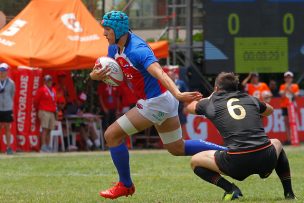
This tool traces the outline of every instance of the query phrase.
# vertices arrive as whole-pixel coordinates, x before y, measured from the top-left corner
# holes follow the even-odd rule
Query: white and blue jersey
[[[160,95],[166,91],[166,88],[155,78],[147,71],[147,68],[153,63],[158,61],[153,52],[146,42],[134,34],[133,33],[129,33],[128,39],[122,52],[119,54],[117,44],[110,45],[108,49],[108,56],[115,59],[121,67],[125,77],[125,79],[129,87],[135,94],[139,99],[148,99],[160,96]]]

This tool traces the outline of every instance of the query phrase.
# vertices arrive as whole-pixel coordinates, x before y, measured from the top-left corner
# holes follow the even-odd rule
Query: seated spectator
[[[101,145],[100,140],[94,128],[92,120],[84,119],[86,118],[81,118],[71,126],[74,131],[79,131],[80,136],[85,143],[85,149],[90,150],[98,149]],[[87,99],[87,95],[86,94],[82,92],[78,97],[76,101],[77,102],[67,104],[66,113],[66,115],[78,115],[82,116],[85,112],[84,104]]]
[[[272,94],[269,88],[266,83],[262,82],[259,81],[259,74],[257,73],[251,73],[242,81],[242,85],[247,93],[250,95],[255,97],[262,101],[269,102],[271,97],[272,97]],[[250,80],[250,83],[247,82]]]
[[[298,84],[294,83],[292,83],[293,81],[293,76],[294,76],[292,72],[289,71],[284,73],[284,79],[285,83],[280,86],[280,90],[281,100],[280,104],[282,111],[282,116],[284,116],[285,128],[286,128],[287,142],[286,140],[285,144],[290,144],[291,142],[291,137],[289,121],[288,114],[288,108],[287,108],[290,103],[294,101],[297,96],[299,96],[299,88]]]

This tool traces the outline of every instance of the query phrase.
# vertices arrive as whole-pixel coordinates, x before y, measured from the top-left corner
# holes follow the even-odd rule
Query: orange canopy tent
[[[103,35],[103,29],[100,25],[89,12],[80,0],[32,0],[12,21],[0,30],[0,61],[6,62],[12,66],[22,66],[37,67],[52,70],[66,70],[86,68],[91,68],[98,57],[107,55],[107,51],[108,43],[106,39]],[[168,57],[168,46],[163,43],[152,43],[152,49],[161,50],[159,55],[156,51],[158,57]]]

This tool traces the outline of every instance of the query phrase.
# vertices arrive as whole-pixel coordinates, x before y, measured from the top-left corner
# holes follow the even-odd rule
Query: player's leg
[[[239,188],[232,183],[227,180],[220,175],[222,173],[219,168],[215,160],[215,155],[216,151],[214,150],[211,150],[207,151],[201,152],[192,156],[191,163],[191,167],[195,174],[200,177],[200,178],[225,190],[225,193],[223,199],[226,200],[231,200],[239,198],[241,196],[243,196]]]
[[[277,164],[275,170],[280,179],[284,189],[284,195],[286,199],[295,199],[295,197],[294,193],[292,189],[291,179],[289,162],[285,152],[280,141],[277,139],[271,139],[271,142],[276,149],[278,160],[277,159]]]
[[[110,153],[114,164],[118,172],[119,176],[119,183],[113,187],[107,190],[99,192],[102,197],[114,199],[121,196],[125,196],[132,195],[135,190],[131,179],[129,161],[129,153],[127,147],[123,142],[127,135],[131,135],[135,133],[143,130],[153,125],[153,123],[141,115],[136,108],[133,108],[107,128],[104,134],[106,142],[109,147]]]
[[[6,144],[6,150],[7,154],[13,154],[13,152],[10,145],[11,145],[11,141],[10,137],[11,138],[10,123],[4,123],[5,130]]]
[[[193,155],[199,152],[209,150],[226,150],[226,148],[206,141],[200,140],[185,140],[185,142],[182,138],[182,132],[178,116],[174,116],[165,120],[161,125],[154,125],[157,130],[161,138],[165,148],[172,154],[178,156],[184,155],[188,156]]]

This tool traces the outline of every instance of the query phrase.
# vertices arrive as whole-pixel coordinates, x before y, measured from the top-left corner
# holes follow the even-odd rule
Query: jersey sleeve
[[[115,58],[115,53],[116,55],[117,50],[115,46],[116,45],[110,45],[108,48],[108,55],[106,56],[113,58]]]
[[[299,88],[298,84],[294,84],[294,94],[299,94],[300,89]]]
[[[158,60],[155,56],[153,52],[150,48],[146,46],[147,47],[142,46],[142,47],[137,48],[135,52],[134,50],[132,53],[132,58],[134,59],[135,63],[135,67],[142,66],[146,69],[153,63],[158,61]]]
[[[195,110],[195,113],[198,115],[206,115],[207,105],[208,107],[209,100],[210,99],[206,98],[201,100],[197,103]]]

